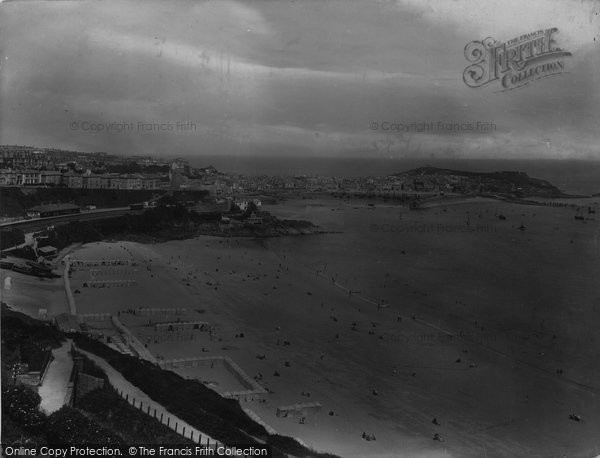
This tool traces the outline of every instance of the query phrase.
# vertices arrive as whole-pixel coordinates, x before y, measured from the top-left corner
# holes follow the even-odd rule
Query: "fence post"
[[[167,425],[169,428],[170,424],[170,417],[167,417]]]
[[[178,422],[175,422],[175,432],[177,432],[178,428]]]
[[[127,393],[126,396],[125,400],[128,401],[129,401],[129,396]]]
[[[164,413],[162,411],[161,414],[161,421],[160,419],[161,423],[163,423],[163,417]]]
[[[185,428],[186,430],[185,426],[183,428],[182,435],[185,439]]]

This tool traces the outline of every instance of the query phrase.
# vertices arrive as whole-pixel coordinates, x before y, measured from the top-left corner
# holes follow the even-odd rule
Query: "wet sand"
[[[52,279],[40,278],[23,274],[10,270],[0,269],[0,284],[2,301],[10,305],[13,309],[31,316],[37,319],[40,309],[46,309],[49,317],[64,313],[69,311],[63,282],[62,278]]]

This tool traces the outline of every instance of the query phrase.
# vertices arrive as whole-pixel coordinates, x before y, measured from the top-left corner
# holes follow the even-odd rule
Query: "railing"
[[[227,450],[235,451],[235,447],[230,447],[196,430],[188,428],[186,432],[186,427],[180,424],[177,417],[162,412],[158,412],[156,408],[152,408],[148,403],[145,407],[142,401],[138,401],[135,397],[129,395],[122,390],[118,390],[109,383],[109,387],[123,399],[131,405],[146,414],[152,417],[184,438],[203,446],[209,449],[213,449],[216,454],[217,448],[222,447]]]

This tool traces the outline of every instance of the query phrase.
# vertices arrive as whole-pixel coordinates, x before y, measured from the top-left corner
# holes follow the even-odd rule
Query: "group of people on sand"
[[[444,442],[444,438],[438,433],[435,433],[433,436],[433,440],[439,441],[440,442]],[[437,426],[440,426],[440,424],[436,417],[434,417],[432,421],[433,424]]]

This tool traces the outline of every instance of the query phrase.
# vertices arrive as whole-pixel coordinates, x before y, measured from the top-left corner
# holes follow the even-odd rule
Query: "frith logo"
[[[477,88],[498,80],[504,90],[516,89],[538,79],[563,73],[565,69],[563,58],[573,54],[558,47],[554,35],[558,32],[558,28],[549,28],[520,36],[505,42],[501,43],[490,37],[480,41],[472,41],[465,46],[464,54],[466,59],[472,63],[463,71],[463,81],[470,87]]]

